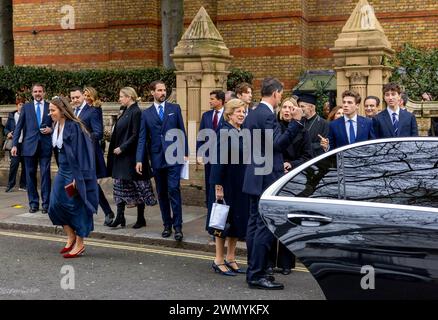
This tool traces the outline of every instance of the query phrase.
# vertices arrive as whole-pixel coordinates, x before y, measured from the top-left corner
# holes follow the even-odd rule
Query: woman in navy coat
[[[249,213],[249,198],[242,191],[246,165],[243,163],[244,155],[244,145],[242,136],[239,136],[240,130],[245,117],[245,111],[246,105],[241,99],[232,99],[225,105],[224,116],[224,121],[218,133],[217,148],[217,164],[212,164],[210,175],[210,183],[215,193],[214,195],[216,200],[225,200],[226,204],[230,206],[227,222],[229,226],[220,237],[211,229],[209,229],[210,234],[216,235],[215,241],[216,249],[216,257],[212,264],[214,271],[224,275],[234,275],[237,273],[246,273],[237,264],[235,260],[235,251],[238,239],[245,239]],[[222,150],[224,146],[228,148],[228,157],[221,160],[220,149],[222,143]],[[226,259],[224,259],[225,247],[225,240],[228,240]],[[232,157],[237,151],[238,159]],[[237,139],[233,140],[239,143],[233,143],[232,135]],[[224,141],[221,143],[221,137]]]
[[[95,168],[95,153],[90,136],[78,118],[74,115],[73,110],[66,99],[62,97],[54,97],[51,101],[49,107],[50,115],[55,124],[52,139],[52,146],[58,150],[58,160],[59,166],[52,189],[48,213],[53,225],[62,225],[68,237],[67,244],[61,251],[66,259],[77,257],[85,251],[84,240],[94,228],[93,219],[93,214],[97,213],[98,201],[98,192]],[[69,189],[64,188],[73,182],[73,186]]]

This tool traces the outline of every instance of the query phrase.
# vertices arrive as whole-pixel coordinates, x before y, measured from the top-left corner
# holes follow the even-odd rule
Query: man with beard
[[[183,161],[188,161],[188,143],[185,129],[180,106],[176,104],[165,102],[166,94],[166,87],[164,82],[158,80],[150,83],[150,91],[154,99],[153,105],[142,112],[141,124],[136,159],[137,162],[136,169],[139,174],[142,174],[142,164],[145,152],[145,148],[150,151],[151,161],[151,165],[156,185],[161,213],[164,227],[162,234],[163,239],[171,236],[172,232],[172,225],[175,231],[174,237],[177,242],[183,240],[182,225],[182,208],[180,186],[180,178]],[[173,129],[178,129],[183,141],[177,138],[176,143],[179,143],[179,147],[184,148],[184,155],[183,159],[178,158],[176,163],[168,163],[166,156],[166,152],[167,148],[175,143],[175,139],[172,141],[166,141],[166,133]],[[171,207],[173,215],[171,215]]]
[[[50,169],[50,165],[52,153],[52,141],[51,137],[52,129],[52,120],[49,114],[49,103],[44,101],[45,91],[44,87],[40,84],[34,84],[32,87],[33,102],[28,103],[23,106],[22,110],[13,135],[13,146],[11,150],[11,156],[16,157],[18,153],[18,146],[21,132],[23,132],[22,150],[21,154],[24,158],[26,174],[26,180],[29,205],[29,213],[36,213],[39,209],[39,196],[37,188],[37,168],[39,163],[40,167],[41,183],[42,213],[47,215],[49,205],[51,184]]]

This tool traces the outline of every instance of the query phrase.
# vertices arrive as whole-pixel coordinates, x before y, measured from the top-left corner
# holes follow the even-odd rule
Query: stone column
[[[196,147],[196,137],[202,113],[210,109],[209,104],[210,92],[217,89],[226,90],[226,82],[232,57],[221,36],[205,9],[202,6],[174,50],[174,54],[171,55],[176,66],[177,86],[177,101],[181,106],[188,134],[191,163],[195,163]]]
[[[342,102],[341,96],[343,91],[350,89],[358,92],[362,98],[359,114],[364,115],[363,103],[366,96],[371,95],[378,96],[382,101],[382,86],[387,83],[391,72],[391,68],[384,65],[384,58],[392,56],[394,53],[388,40],[384,33],[383,29],[375,16],[373,7],[369,5],[368,0],[360,0],[338,37],[335,43],[335,47],[331,49],[333,53],[335,65],[335,69],[337,73],[337,103],[339,106]]]

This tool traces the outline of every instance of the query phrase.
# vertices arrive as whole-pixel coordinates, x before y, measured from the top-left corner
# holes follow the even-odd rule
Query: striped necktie
[[[392,113],[392,120],[394,132],[395,137],[396,136],[398,136],[398,125],[399,121],[397,119],[397,113],[393,112],[395,113]]]

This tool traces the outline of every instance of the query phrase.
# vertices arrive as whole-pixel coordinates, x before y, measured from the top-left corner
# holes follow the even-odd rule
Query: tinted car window
[[[311,198],[328,198],[337,199],[340,197],[340,193],[342,189],[341,182],[341,175],[338,175],[338,170],[336,166],[336,156],[331,156],[320,161],[302,171],[296,175],[279,191],[278,196],[310,197]]]
[[[373,144],[347,150],[343,152],[343,163],[345,183],[345,195],[348,200],[379,202],[394,204],[413,205],[432,207],[438,207],[438,143],[426,141],[418,141],[414,142],[397,142]]]

